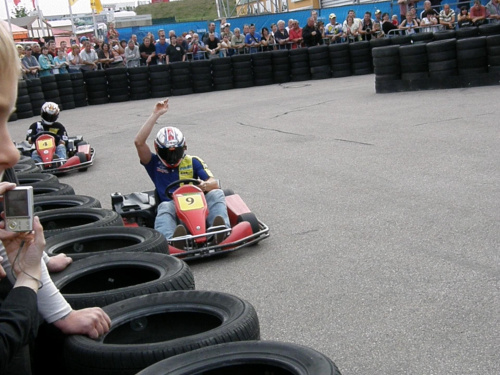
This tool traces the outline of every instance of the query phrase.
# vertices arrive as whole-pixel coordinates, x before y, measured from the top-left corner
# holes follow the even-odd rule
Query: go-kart
[[[187,235],[168,239],[169,253],[184,260],[189,260],[233,252],[247,246],[253,245],[269,236],[269,228],[254,215],[243,201],[239,195],[228,189],[224,190],[225,197],[231,228],[227,228],[223,225],[207,228],[206,219],[208,212],[207,205],[203,191],[196,186],[201,181],[194,179],[185,179],[172,182],[166,189],[167,195],[174,201],[177,216],[187,230]],[[159,199],[156,190],[144,192],[138,192],[127,195],[116,193],[111,194],[112,209],[121,215],[125,226],[144,226],[153,228]]]
[[[22,155],[31,156],[35,149],[42,161],[35,164],[40,167],[42,173],[52,173],[56,174],[63,173],[75,170],[85,171],[89,167],[93,165],[95,155],[95,151],[88,143],[84,141],[82,136],[69,137],[66,146],[68,156],[64,159],[59,158],[56,154],[56,140],[53,134],[49,132],[40,132],[32,145],[25,141],[15,144]]]

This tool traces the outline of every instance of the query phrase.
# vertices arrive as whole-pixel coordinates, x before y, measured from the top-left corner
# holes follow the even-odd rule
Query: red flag
[[[38,0],[32,0],[33,6],[36,10],[38,7]]]
[[[15,7],[16,6],[20,3],[21,0],[14,0]]]

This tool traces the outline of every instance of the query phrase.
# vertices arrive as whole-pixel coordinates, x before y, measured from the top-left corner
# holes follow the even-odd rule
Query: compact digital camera
[[[33,190],[33,186],[21,186],[14,189],[6,191],[4,195],[5,229],[12,232],[29,232],[33,230],[34,205]]]

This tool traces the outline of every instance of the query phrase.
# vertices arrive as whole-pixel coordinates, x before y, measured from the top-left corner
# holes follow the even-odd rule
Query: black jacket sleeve
[[[12,289],[0,307],[0,373],[3,373],[12,358],[20,348],[27,344],[30,338],[35,336],[38,327],[37,322],[38,317],[37,300],[36,293],[28,287],[19,287]]]

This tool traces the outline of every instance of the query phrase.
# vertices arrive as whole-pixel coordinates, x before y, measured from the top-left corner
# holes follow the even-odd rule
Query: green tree
[[[20,18],[28,16],[28,11],[24,6],[20,5],[17,5],[12,12],[13,17],[16,18]]]

